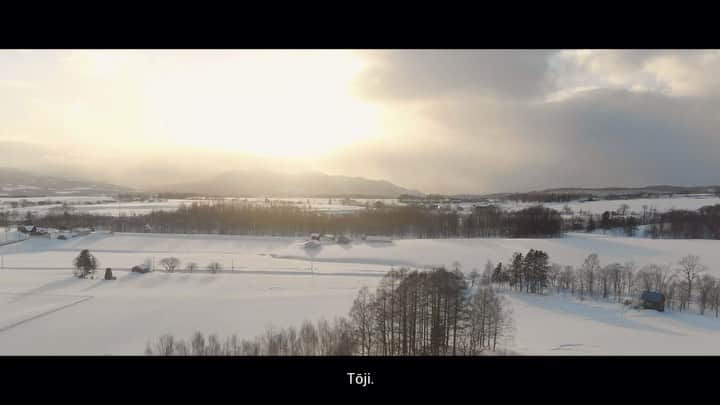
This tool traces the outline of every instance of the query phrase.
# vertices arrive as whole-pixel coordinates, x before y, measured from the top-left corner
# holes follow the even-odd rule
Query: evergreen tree
[[[85,278],[89,275],[94,274],[97,267],[97,260],[87,249],[83,249],[80,253],[74,260],[73,264],[76,270],[75,273],[79,278]]]

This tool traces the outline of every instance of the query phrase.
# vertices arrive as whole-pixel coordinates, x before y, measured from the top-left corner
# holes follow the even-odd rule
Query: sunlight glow
[[[363,68],[361,61],[348,52],[330,51],[301,52],[297,51],[237,51],[223,57],[224,63],[209,63],[184,69],[175,68],[145,84],[146,119],[156,120],[156,129],[171,142],[184,145],[228,149],[267,156],[313,157],[375,136],[380,132],[379,113],[374,106],[353,97],[349,91],[350,80]]]

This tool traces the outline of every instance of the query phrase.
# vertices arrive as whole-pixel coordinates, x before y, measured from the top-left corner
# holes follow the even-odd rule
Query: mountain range
[[[109,195],[129,191],[129,188],[110,184],[89,181],[66,179],[67,178],[39,174],[11,168],[0,168],[0,196],[13,197],[29,197],[50,196],[97,195]]]
[[[404,194],[421,196],[421,192],[404,188],[384,180],[372,180],[359,177],[337,176],[314,172],[309,172],[293,174],[280,173],[266,170],[236,170],[225,172],[204,180],[167,185],[163,187],[159,187],[156,191],[183,193],[194,193],[203,195],[226,196],[259,197],[310,197],[339,196],[385,198],[394,198]]]

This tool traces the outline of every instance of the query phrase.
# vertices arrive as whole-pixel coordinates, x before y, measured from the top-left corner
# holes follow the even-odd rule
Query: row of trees
[[[182,262],[179,258],[175,257],[164,257],[159,262],[165,272],[171,273],[180,270]],[[223,267],[218,261],[213,261],[208,264],[205,268],[208,272],[213,273],[217,273],[223,271]],[[195,262],[189,262],[184,266],[184,271],[192,273],[198,271],[201,267]],[[147,260],[146,265],[147,267]]]
[[[188,343],[165,334],[156,342],[148,343],[146,354],[251,355],[383,355],[387,356],[438,355],[476,355],[486,351],[492,351],[512,336],[512,321],[510,312],[501,296],[497,295],[491,286],[469,285],[460,270],[449,271],[444,268],[422,271],[400,268],[385,275],[374,293],[365,287],[360,290],[347,317],[336,318],[332,325],[324,320],[315,325],[306,321],[299,329],[291,328],[276,330],[269,327],[264,335],[248,340],[242,340],[233,335],[221,343],[217,337],[210,337],[206,343],[199,332]]]
[[[640,214],[631,214],[626,203],[614,211],[606,211],[599,215],[585,213],[564,219],[558,211],[540,205],[510,212],[497,206],[476,206],[468,213],[411,206],[389,206],[371,207],[342,215],[330,215],[291,204],[275,204],[261,206],[241,201],[211,201],[201,204],[182,205],[175,211],[157,211],[142,215],[125,216],[95,215],[67,210],[61,212],[51,211],[44,217],[32,218],[29,212],[25,222],[51,228],[67,228],[96,226],[120,232],[144,232],[149,224],[154,232],[167,233],[195,233],[293,236],[306,235],[312,232],[358,235],[367,234],[380,234],[398,237],[432,238],[477,237],[559,237],[566,231],[622,230],[626,236],[635,236],[640,225],[647,225],[648,235],[655,238],[697,238],[720,239],[720,205],[706,206],[694,211],[677,209],[662,214],[645,206]],[[0,213],[0,223],[9,224],[12,218]]]
[[[514,193],[507,196],[506,199],[510,201],[527,202],[555,203],[560,202],[567,202],[585,199],[592,198],[592,194],[588,193],[566,192],[546,193],[530,192],[528,193]]]
[[[598,229],[602,229],[604,232],[612,229],[622,229],[626,236],[635,236],[638,229],[639,221],[637,218],[616,212],[604,211],[597,222],[592,214],[588,219],[586,228],[587,232],[592,232]]]
[[[699,256],[687,255],[675,264],[660,265],[651,264],[638,268],[634,262],[601,264],[597,254],[590,254],[579,267],[549,263],[548,256],[544,252],[531,249],[524,257],[521,253],[513,253],[508,265],[499,264],[495,267],[489,261],[482,275],[476,272],[471,273],[471,279],[477,280],[482,284],[491,284],[500,289],[542,294],[546,288],[550,291],[577,296],[582,300],[592,298],[621,302],[636,297],[643,291],[656,291],[665,295],[667,309],[682,311],[696,310],[703,315],[709,309],[718,317],[720,310],[720,280],[707,273],[707,267],[701,263]]]
[[[557,237],[562,234],[563,226],[563,219],[558,211],[540,206],[529,207],[518,211],[507,211],[495,206],[475,207],[469,216],[463,218],[462,236],[469,237]]]
[[[206,337],[200,332],[195,332],[189,340],[178,339],[170,334],[163,335],[156,341],[147,343],[145,355],[226,356],[259,356],[263,355],[274,356],[286,355],[293,356],[338,356],[355,354],[356,344],[352,336],[352,327],[346,318],[336,318],[333,323],[323,320],[316,323],[306,321],[298,328],[292,327],[281,329],[268,327],[263,335],[250,339],[242,339],[235,335],[228,337],[223,340],[213,333]]]
[[[440,268],[429,271],[403,269],[390,271],[381,281],[377,290],[373,295],[366,289],[361,290],[353,305],[350,316],[357,328],[360,355],[474,355],[486,350],[495,350],[497,344],[510,336],[511,318],[502,297],[498,296],[490,286],[469,285],[462,272],[457,268],[452,271]]]
[[[48,227],[65,228],[94,226],[107,228],[120,232],[144,232],[147,224],[151,226],[153,232],[168,233],[203,233],[299,236],[314,232],[352,235],[379,234],[397,237],[436,238],[493,236],[504,237],[548,237],[559,236],[562,231],[562,219],[557,211],[539,206],[516,211],[508,211],[495,207],[478,207],[467,216],[453,211],[441,211],[416,207],[389,206],[378,208],[367,208],[345,215],[330,215],[295,206],[284,205],[259,206],[240,202],[181,205],[176,211],[155,211],[145,215],[124,216],[118,217],[65,212],[61,214],[53,214],[37,219],[38,225]]]
[[[720,204],[702,207],[697,210],[671,210],[667,212],[659,213],[654,209],[644,206],[642,212],[632,216],[623,206],[628,207],[625,203],[616,211],[606,211],[599,216],[589,215],[585,220],[581,217],[573,217],[571,221],[565,223],[564,229],[577,231],[584,228],[588,232],[592,232],[599,228],[605,231],[620,229],[628,236],[635,236],[639,225],[647,225],[647,235],[653,238],[696,239],[720,239]]]
[[[99,265],[98,259],[87,249],[83,249],[76,258],[73,259],[74,275],[80,278],[85,278],[94,276],[95,271]],[[175,272],[181,268],[181,261],[176,257],[167,257],[160,260],[159,263],[165,272]],[[213,261],[208,264],[205,268],[209,273],[217,273],[222,271],[223,267],[219,262]],[[199,265],[194,262],[189,262],[185,265],[184,270],[191,273],[200,269]],[[153,262],[151,258],[147,258],[142,265],[149,270],[153,268]]]
[[[720,239],[720,204],[710,206],[705,206],[695,211],[685,210],[673,210],[658,215],[658,219],[649,229],[649,234],[654,238],[671,238],[694,239]]]

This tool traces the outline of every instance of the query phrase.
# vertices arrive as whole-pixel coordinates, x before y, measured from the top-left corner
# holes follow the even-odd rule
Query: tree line
[[[639,268],[634,262],[610,263],[603,266],[597,254],[590,254],[579,267],[549,263],[549,258],[545,252],[532,249],[524,256],[518,252],[514,253],[506,266],[501,262],[495,266],[488,262],[482,275],[475,271],[469,276],[473,280],[478,280],[481,284],[489,283],[501,291],[513,291],[540,294],[551,292],[575,296],[581,299],[600,299],[610,301],[623,302],[636,298],[642,291],[653,291],[662,293],[666,300],[666,309],[682,311],[696,311],[703,315],[709,310],[717,317],[720,315],[720,280],[707,272],[708,268],[701,263],[699,255],[687,255],[674,264],[649,264]]]
[[[708,239],[720,239],[720,204],[709,206],[705,206],[695,211],[687,210],[672,210],[668,212],[659,214],[656,220],[649,228],[649,234],[654,238]]]
[[[154,342],[148,342],[145,354],[179,355],[352,355],[409,356],[422,355],[437,356],[460,355],[477,355],[487,351],[494,351],[511,337],[513,327],[511,314],[504,300],[489,286],[469,284],[459,268],[449,271],[444,268],[420,271],[403,268],[386,273],[374,293],[364,286],[358,293],[347,316],[336,318],[332,324],[324,320],[315,324],[306,320],[299,329],[292,327],[281,329],[268,328],[264,335],[249,339],[239,339],[234,335],[222,341],[212,334],[206,342],[199,331],[187,342],[175,339],[172,335],[164,335]]]
[[[539,206],[516,211],[509,211],[494,207],[477,207],[468,215],[461,215],[454,211],[439,211],[425,208],[396,206],[372,207],[341,215],[316,212],[306,208],[282,204],[263,206],[241,202],[225,202],[220,203],[180,205],[176,211],[154,211],[148,214],[116,217],[115,216],[65,212],[61,214],[51,214],[34,220],[39,226],[59,228],[88,227],[93,226],[120,232],[145,232],[148,224],[155,233],[197,233],[286,236],[298,236],[316,232],[320,233],[347,234],[354,236],[378,234],[402,238],[448,238],[494,236],[501,237],[551,237],[560,236],[562,231],[562,219],[557,211]]]
[[[548,203],[567,202],[590,198],[594,197],[592,193],[562,192],[545,193],[531,192],[526,193],[516,193],[510,194],[505,198],[510,201],[540,203]]]
[[[625,204],[615,211],[606,211],[601,214],[569,215],[565,218],[556,210],[539,205],[515,211],[506,210],[495,205],[477,206],[463,213],[412,206],[371,206],[348,214],[329,214],[294,205],[275,203],[263,206],[240,201],[183,204],[175,211],[154,211],[147,214],[126,216],[97,215],[66,210],[61,213],[52,211],[42,217],[34,218],[29,212],[23,223],[55,228],[99,227],[119,232],[146,232],[148,224],[154,233],[197,233],[286,236],[300,236],[315,232],[352,235],[375,234],[403,238],[559,237],[568,231],[620,230],[627,236],[635,236],[641,225],[646,226],[648,236],[655,238],[702,239],[720,239],[720,205],[706,206],[696,210],[672,210],[661,214],[646,206],[639,214],[629,212],[629,207]],[[9,217],[0,215],[0,222],[7,224],[11,221]]]

